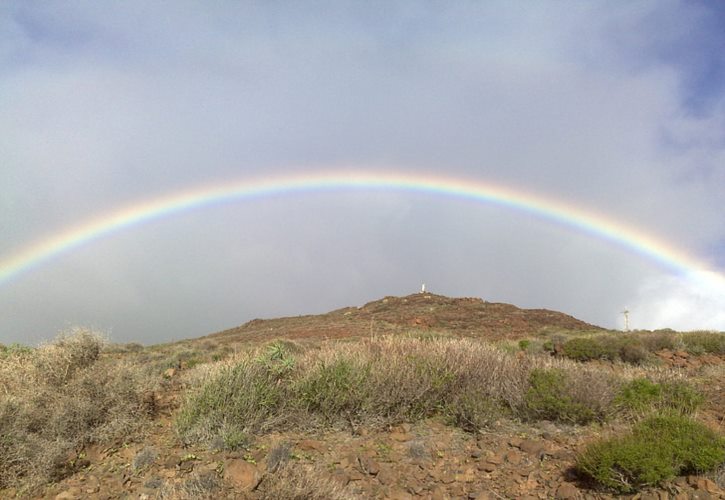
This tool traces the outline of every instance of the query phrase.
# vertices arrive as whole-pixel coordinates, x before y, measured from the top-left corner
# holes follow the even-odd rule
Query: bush
[[[685,415],[693,414],[704,402],[705,398],[697,390],[687,383],[683,381],[671,381],[662,384],[663,391],[662,394],[662,406],[666,409],[670,409]]]
[[[282,387],[277,383],[279,379],[276,373],[263,363],[253,359],[246,359],[234,364],[225,366],[203,383],[182,408],[176,419],[176,428],[184,442],[203,441],[210,442],[221,437],[226,447],[233,448],[244,442],[246,434],[251,430],[261,430],[276,423],[275,414],[282,418],[281,406],[283,402]]]
[[[575,380],[564,371],[556,368],[548,369],[535,369],[531,371],[529,378],[530,387],[526,393],[525,400],[528,416],[533,419],[559,421],[578,424],[586,424],[595,420],[604,420],[609,402],[605,390],[605,397],[600,401],[596,401],[589,396],[600,393],[587,385],[585,380]]]
[[[606,334],[593,337],[577,337],[569,340],[561,346],[563,354],[569,358],[580,362],[602,359],[611,361],[620,360],[632,364],[642,364],[652,357],[639,335]]]
[[[621,340],[617,349],[618,353],[619,359],[624,362],[636,365],[641,365],[651,358],[650,353],[639,339],[635,339],[631,337],[626,337]]]
[[[655,383],[643,378],[637,378],[624,385],[615,399],[616,406],[635,416],[641,416],[654,411],[672,411],[685,415],[692,414],[704,401],[704,397],[690,385],[683,381],[674,381],[659,383]]]
[[[303,405],[305,412],[320,415],[329,422],[333,422],[342,415],[358,417],[365,407],[370,397],[368,380],[370,373],[370,365],[356,363],[348,359],[336,359],[329,363],[321,363],[302,377],[293,390],[298,394],[299,403]]]
[[[579,473],[605,487],[621,493],[631,492],[646,486],[653,486],[682,474],[701,473],[715,469],[725,461],[725,440],[703,425],[686,417],[678,415],[651,416],[637,424],[629,435],[600,441],[589,446],[578,458],[576,467]]]
[[[604,358],[606,352],[598,341],[590,337],[582,337],[580,338],[573,338],[564,343],[562,348],[565,356],[576,361],[587,361]]]
[[[654,353],[666,349],[675,350],[677,341],[675,331],[654,331],[656,332],[637,334],[644,347],[649,352]]]
[[[0,391],[6,395],[0,402],[0,488],[7,486],[27,488],[61,477],[73,471],[68,457],[88,443],[107,443],[117,438],[127,436],[139,428],[150,410],[146,396],[152,385],[135,367],[115,361],[111,363],[99,357],[104,341],[97,335],[87,330],[78,329],[68,334],[62,334],[54,342],[32,350],[13,350],[0,359]]]
[[[320,470],[308,465],[287,464],[279,468],[276,472],[266,475],[257,491],[257,497],[261,500],[350,500],[359,497],[350,493],[339,483],[327,478],[327,474]]]
[[[717,354],[725,354],[725,333],[713,332],[688,332],[681,335],[681,340],[687,350],[694,354],[702,354],[706,353]]]
[[[615,403],[621,408],[629,412],[640,414],[652,409],[656,402],[661,401],[662,395],[662,389],[661,385],[644,378],[639,378],[631,381],[623,386],[615,399]]]

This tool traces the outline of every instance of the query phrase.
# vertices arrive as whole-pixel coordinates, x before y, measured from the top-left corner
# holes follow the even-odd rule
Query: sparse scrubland
[[[583,452],[577,466],[581,474],[608,488],[625,491],[671,479],[678,474],[713,470],[725,461],[723,440],[691,418],[705,399],[692,385],[655,368],[644,378],[640,369],[607,370],[558,358],[541,356],[517,357],[486,343],[468,339],[387,337],[350,344],[332,344],[301,352],[289,348],[290,343],[277,342],[214,365],[200,367],[175,423],[177,431],[183,442],[203,442],[233,449],[244,444],[252,433],[299,428],[382,426],[439,416],[469,432],[483,429],[496,420],[504,418],[532,421],[543,420],[583,425],[616,419],[635,422],[632,433],[619,439],[596,442]],[[645,444],[655,438],[662,449]],[[629,470],[630,462],[638,464],[636,470]],[[644,460],[652,450],[651,460]]]
[[[466,339],[427,339],[387,337],[343,344],[334,343],[295,354],[289,353],[285,343],[274,343],[255,351],[245,353],[221,363],[203,367],[176,422],[179,435],[186,441],[207,441],[218,438],[233,442],[243,434],[303,426],[314,428],[326,426],[386,425],[440,415],[466,430],[476,430],[499,418],[546,419],[585,423],[596,420],[604,420],[616,394],[614,377],[565,360],[537,357],[522,360],[488,344]]]
[[[493,343],[477,338],[459,338],[453,331],[411,330],[407,333],[333,341],[287,340],[230,346],[213,338],[147,347],[137,344],[107,345],[99,335],[83,329],[63,334],[53,342],[34,349],[12,346],[0,348],[0,487],[22,493],[71,475],[84,466],[78,452],[93,443],[117,446],[153,433],[158,393],[173,393],[175,402],[167,412],[172,433],[163,439],[181,449],[193,450],[177,463],[199,460],[195,453],[237,454],[253,464],[252,443],[263,435],[346,433],[353,435],[436,419],[466,435],[484,435],[509,424],[534,428],[541,423],[591,435],[567,464],[577,473],[581,486],[618,495],[661,484],[680,475],[708,473],[725,487],[725,441],[721,430],[699,417],[709,402],[702,388],[717,377],[719,364],[694,379],[664,365],[666,352],[721,356],[725,353],[725,334],[705,332],[681,333],[669,331],[620,333],[547,331],[516,342]],[[265,451],[266,474],[253,498],[356,498],[349,488],[330,479],[330,465],[303,460],[287,441]],[[156,498],[219,498],[225,487],[224,466],[220,463],[158,484]],[[140,475],[164,460],[158,447],[143,446],[128,465],[129,474]],[[411,457],[424,461],[430,454],[425,444],[410,443]],[[388,445],[381,443],[377,453],[384,458]]]

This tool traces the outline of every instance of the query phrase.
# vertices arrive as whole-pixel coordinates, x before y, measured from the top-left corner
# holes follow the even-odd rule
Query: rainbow
[[[339,171],[286,175],[246,180],[203,187],[142,202],[110,212],[33,244],[8,257],[0,259],[0,285],[66,252],[116,231],[159,218],[225,201],[245,200],[298,193],[354,190],[359,191],[371,190],[413,192],[436,196],[444,196],[501,206],[534,215],[609,242],[658,263],[669,270],[692,277],[705,278],[725,285],[725,277],[709,269],[696,259],[638,229],[572,205],[494,184],[470,180],[421,174],[363,171]]]

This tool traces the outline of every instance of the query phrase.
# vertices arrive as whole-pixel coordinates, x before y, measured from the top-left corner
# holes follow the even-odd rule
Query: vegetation
[[[663,367],[654,354],[663,350],[725,355],[725,337],[722,333],[661,331],[621,333],[547,331],[536,337],[499,339],[497,345],[476,339],[459,338],[451,330],[399,329],[394,334],[337,341],[281,340],[246,348],[217,337],[146,347],[137,343],[108,345],[97,333],[79,328],[37,348],[0,344],[0,497],[8,487],[21,495],[30,494],[34,486],[55,482],[77,471],[81,452],[93,443],[121,449],[124,442],[139,437],[159,401],[166,410],[180,393],[181,405],[174,413],[175,447],[203,445],[210,450],[236,450],[246,460],[265,460],[267,472],[254,493],[255,498],[346,498],[349,491],[330,479],[329,466],[295,455],[295,437],[259,454],[258,433],[344,429],[360,435],[432,417],[470,433],[514,420],[517,426],[544,420],[568,425],[596,425],[575,432],[599,431],[607,421],[615,426],[632,425],[624,436],[596,441],[581,452],[575,467],[583,477],[610,491],[629,492],[660,483],[677,475],[713,471],[714,477],[725,477],[725,441],[693,419],[706,399],[695,387]],[[154,479],[158,498],[219,498],[227,489],[223,463],[197,468],[174,480]],[[152,475],[169,459],[166,447],[155,441],[131,444],[136,451],[125,466],[132,475]],[[410,457],[424,461],[440,452],[416,435],[407,445]],[[711,365],[699,371],[698,387],[710,394],[703,381],[720,376],[723,365]],[[200,463],[206,451],[197,446],[189,456]],[[376,452],[396,453],[382,440]]]
[[[624,385],[615,399],[615,403],[622,409],[635,416],[641,416],[656,411],[672,411],[685,415],[691,415],[704,401],[703,396],[687,383],[683,381],[673,381],[656,383],[644,378],[637,378]]]
[[[518,344],[521,350],[560,354],[570,359],[581,362],[596,360],[619,361],[637,365],[648,364],[656,360],[655,353],[665,350],[686,352],[693,355],[710,354],[721,355],[725,354],[725,333],[700,331],[681,333],[670,330],[594,333],[588,332],[569,332],[565,334],[554,332],[545,332],[546,338],[520,340]]]
[[[703,425],[687,417],[679,415],[650,416],[636,424],[629,435],[602,440],[591,445],[582,453],[577,462],[577,470],[586,477],[607,488],[622,493],[631,492],[645,486],[655,485],[681,474],[700,473],[714,470],[725,461],[725,440]]]
[[[104,443],[136,431],[150,409],[143,395],[151,388],[147,379],[141,376],[139,371],[122,362],[108,363],[100,357],[103,346],[103,339],[91,331],[78,329],[58,337],[54,342],[35,349],[13,348],[7,349],[0,358],[0,393],[4,394],[0,402],[0,487],[12,486],[29,487],[59,478],[72,471],[75,450],[90,442]]]
[[[601,335],[593,337],[584,337],[572,338],[562,345],[564,355],[576,361],[587,361],[601,359],[613,361],[622,361],[634,364],[641,364],[650,358],[650,353],[645,349],[644,344],[641,340],[630,335],[623,336],[605,335]]]
[[[435,415],[444,416],[452,423],[468,430],[477,430],[505,414],[530,419],[550,419],[579,424],[603,419],[615,396],[616,383],[609,377],[574,364],[568,364],[545,358],[532,358],[531,362],[521,363],[515,357],[484,343],[461,339],[432,338],[424,341],[402,337],[385,337],[348,344],[334,344],[292,355],[278,345],[268,346],[250,354],[245,354],[206,370],[189,394],[178,415],[175,428],[185,442],[209,442],[259,431],[297,426],[356,426],[361,423],[374,425],[417,420]]]
[[[526,393],[525,400],[529,416],[535,419],[558,421],[580,424],[586,424],[596,420],[601,421],[605,419],[608,399],[600,400],[594,400],[589,397],[590,392],[588,387],[570,376],[567,372],[559,368],[533,369],[529,377],[530,387]]]

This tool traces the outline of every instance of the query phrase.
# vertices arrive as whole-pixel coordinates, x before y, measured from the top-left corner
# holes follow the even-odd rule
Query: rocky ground
[[[452,298],[429,293],[398,297],[388,297],[368,303],[360,307],[349,307],[323,314],[264,320],[257,319],[240,326],[210,335],[205,338],[229,343],[261,341],[279,336],[293,340],[354,338],[378,334],[394,333],[414,328],[422,330],[431,329],[439,333],[447,332],[453,335],[485,338],[489,340],[515,340],[549,330],[562,332],[603,331],[603,329],[559,312],[543,309],[522,309],[510,304],[489,302],[478,298]]]

